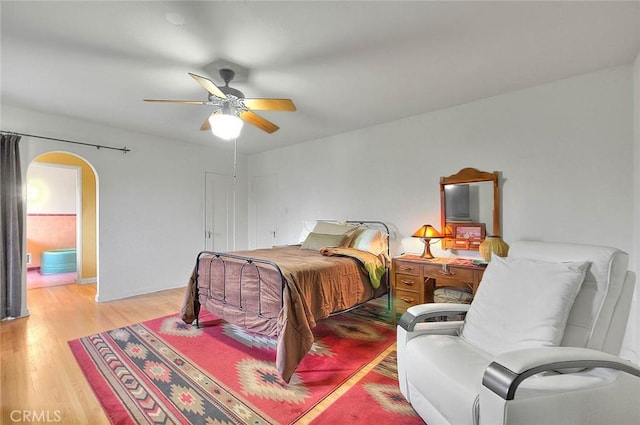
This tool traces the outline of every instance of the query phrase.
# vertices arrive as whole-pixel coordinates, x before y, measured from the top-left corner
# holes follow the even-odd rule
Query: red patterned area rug
[[[424,421],[420,418],[401,393],[398,386],[397,369],[397,358],[395,349],[369,372],[328,407],[321,412],[310,424],[315,425],[324,425],[349,423],[354,424],[389,423],[396,425],[424,425]]]
[[[321,321],[314,330],[316,342],[299,366],[289,385],[280,379],[275,366],[275,339],[248,333],[205,312],[201,312],[201,328],[186,325],[178,317],[168,316],[70,341],[70,347],[111,422],[119,424],[290,424],[295,422],[395,342],[395,331],[384,308],[375,303],[369,303],[356,310]],[[372,403],[359,406],[364,411],[372,411]]]

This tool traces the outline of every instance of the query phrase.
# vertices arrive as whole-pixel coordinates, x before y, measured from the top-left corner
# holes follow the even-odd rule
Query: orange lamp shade
[[[417,237],[429,239],[434,238],[441,238],[443,237],[433,226],[426,224],[422,226],[412,234],[412,237]]]
[[[444,237],[432,226],[427,224],[420,227],[417,231],[412,234],[412,237],[422,238],[424,242],[425,246],[422,257],[428,259],[433,259],[434,257],[430,250],[430,239],[439,239]]]

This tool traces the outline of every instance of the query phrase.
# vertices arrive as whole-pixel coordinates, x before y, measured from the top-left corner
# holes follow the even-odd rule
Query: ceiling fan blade
[[[238,115],[242,120],[259,128],[268,133],[272,133],[278,130],[279,128],[278,126],[255,113],[251,111],[247,110],[239,113]]]
[[[226,99],[227,97],[212,81],[204,77],[191,73],[188,74],[193,78],[206,90],[211,94],[222,99]]]
[[[209,123],[209,118],[214,115],[220,113],[220,110],[215,110],[217,111],[212,112],[208,118],[204,121],[200,129],[201,131],[210,130],[211,130],[210,121]]]
[[[153,99],[142,99],[146,102],[153,102],[168,103],[189,104],[196,104],[200,105],[209,104],[209,102],[205,101],[201,101],[181,100],[173,100]]]
[[[263,110],[286,111],[295,111],[296,107],[291,99],[282,99],[260,98],[246,98],[242,100],[246,106],[250,109],[255,110]]]

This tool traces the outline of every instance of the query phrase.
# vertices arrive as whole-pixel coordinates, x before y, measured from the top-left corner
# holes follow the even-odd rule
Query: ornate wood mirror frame
[[[474,168],[465,168],[450,176],[440,178],[441,218],[441,226],[443,237],[441,246],[445,249],[477,250],[486,235],[501,235],[500,218],[500,204],[499,171],[489,172],[480,171]],[[455,205],[454,200],[454,191],[458,192],[455,197],[462,199],[462,217],[451,217],[451,211]],[[488,211],[492,206],[492,211]]]

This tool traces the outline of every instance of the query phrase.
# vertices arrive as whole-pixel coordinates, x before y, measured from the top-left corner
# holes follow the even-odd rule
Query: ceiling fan
[[[220,118],[220,115],[237,116],[242,120],[259,128],[268,133],[272,133],[280,128],[276,125],[252,111],[255,110],[290,111],[295,111],[296,107],[291,99],[257,98],[246,98],[242,92],[229,86],[229,82],[233,80],[235,72],[227,67],[219,70],[220,77],[225,81],[225,86],[219,87],[207,78],[192,73],[188,74],[199,83],[208,93],[208,101],[175,100],[143,99],[147,102],[154,102],[209,105],[216,108],[201,126],[200,130],[212,130],[211,122],[215,122],[214,116]]]

